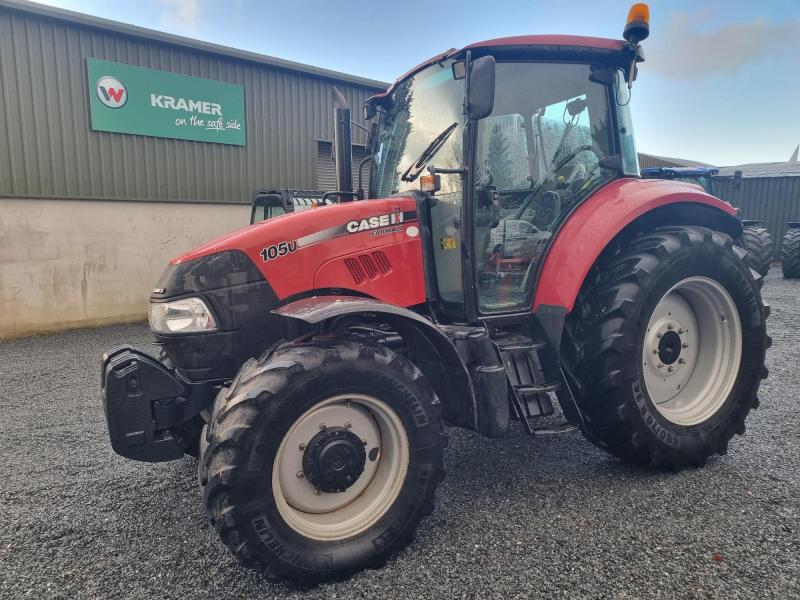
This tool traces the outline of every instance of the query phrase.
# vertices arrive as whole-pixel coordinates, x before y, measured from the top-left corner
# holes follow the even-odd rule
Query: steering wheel
[[[520,219],[541,188],[542,184],[557,171],[582,152],[589,151],[593,153],[599,162],[601,160],[601,156],[592,144],[584,144],[574,149],[566,156],[556,163],[552,164],[547,170],[542,179],[532,185],[532,191],[522,203],[520,207],[515,214],[515,219]]]

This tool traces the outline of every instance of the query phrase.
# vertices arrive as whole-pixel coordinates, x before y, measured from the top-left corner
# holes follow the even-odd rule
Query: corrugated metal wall
[[[360,105],[375,89],[244,61],[0,7],[0,196],[202,201],[247,203],[254,188],[270,186],[312,188],[316,186],[317,141],[333,138],[333,86],[339,87],[353,110],[353,118],[362,122]],[[245,85],[247,143],[245,147],[91,131],[90,127],[85,59],[91,57]],[[353,143],[365,143],[364,133],[354,128]]]
[[[664,167],[676,167],[685,166],[675,161],[671,161],[665,158],[644,153],[639,153],[638,156],[639,165],[641,169],[645,168]]]
[[[318,141],[317,160],[316,168],[317,172],[317,184],[316,189],[323,190],[332,190],[336,189],[336,166],[332,154],[333,149],[331,142],[323,141]],[[367,157],[365,146],[354,145],[352,152],[352,178],[354,190],[358,190],[358,172],[360,161]],[[363,187],[367,192],[369,189],[369,182],[370,164],[368,163],[363,166]]]
[[[762,220],[772,237],[775,249],[775,260],[779,259],[781,241],[787,229],[786,221],[800,221],[800,176],[794,177],[778,177],[744,178],[737,180],[732,178],[716,179],[720,187],[720,196],[741,210],[743,218]]]

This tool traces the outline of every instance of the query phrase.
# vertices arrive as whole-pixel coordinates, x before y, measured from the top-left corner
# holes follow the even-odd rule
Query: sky
[[[648,153],[691,159],[721,166],[755,162],[786,161],[800,141],[800,0],[651,0],[651,36],[643,42],[646,61],[641,67],[631,103],[638,149]],[[444,50],[482,40],[511,35],[551,33],[620,38],[630,2],[615,0],[519,0],[407,2],[376,0],[146,0],[111,2],[104,0],[44,0],[46,4],[158,30],[388,82],[424,60]]]

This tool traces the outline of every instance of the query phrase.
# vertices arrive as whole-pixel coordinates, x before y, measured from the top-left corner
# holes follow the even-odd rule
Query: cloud
[[[162,25],[173,27],[190,31],[197,31],[199,25],[200,9],[200,0],[158,0],[158,2],[163,8],[160,18]]]
[[[700,28],[711,18],[708,13],[690,14],[679,12],[672,15],[663,34],[653,31],[654,43],[651,48],[646,48],[647,67],[668,77],[679,79],[694,79],[703,77],[711,73],[735,73],[749,63],[800,51],[800,19],[775,24],[761,17],[749,22],[731,24],[712,30]]]

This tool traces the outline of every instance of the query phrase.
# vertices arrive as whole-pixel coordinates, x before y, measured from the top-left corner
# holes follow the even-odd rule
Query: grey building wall
[[[248,203],[253,189],[269,186],[313,188],[317,185],[318,140],[332,140],[333,87],[342,91],[353,111],[354,120],[362,122],[360,103],[386,84],[106,21],[25,3],[0,0],[0,197],[144,200]],[[247,143],[244,147],[190,141],[91,131],[89,117],[86,59],[90,57],[244,85]],[[354,129],[353,143],[365,143],[363,131]]]
[[[638,159],[640,168],[673,167],[712,167],[709,164],[685,159],[661,156],[638,152]]]
[[[800,221],[800,175],[794,176],[766,177],[744,177],[738,180],[731,177],[715,178],[720,188],[720,197],[729,202],[741,210],[743,218],[762,220],[770,233],[775,249],[774,260],[780,260],[780,245],[783,237],[787,230],[786,221]]]

